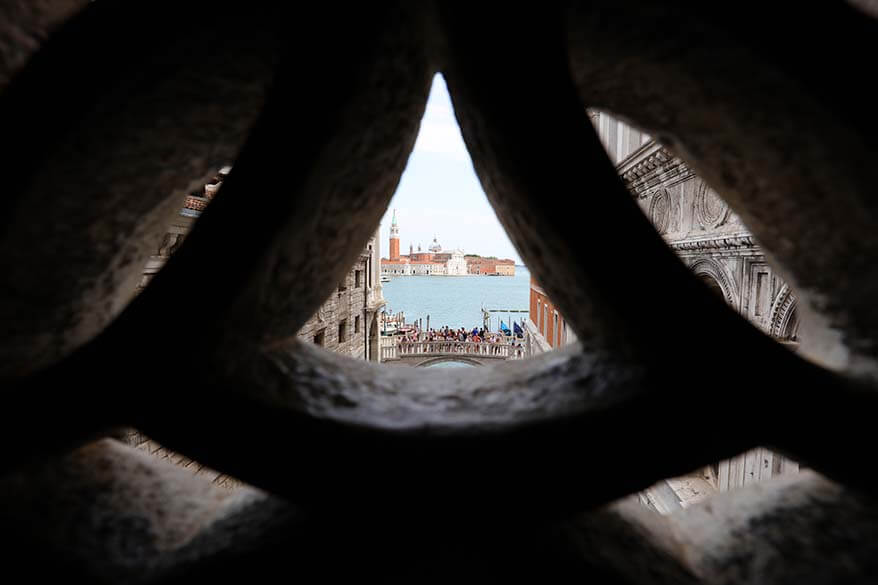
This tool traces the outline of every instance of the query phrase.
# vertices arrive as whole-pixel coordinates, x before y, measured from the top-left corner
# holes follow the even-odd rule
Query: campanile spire
[[[390,231],[389,250],[390,260],[399,260],[400,256],[399,251],[399,229],[396,216],[396,208],[394,211]]]

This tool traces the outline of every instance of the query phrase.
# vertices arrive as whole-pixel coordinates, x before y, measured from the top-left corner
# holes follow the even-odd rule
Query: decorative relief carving
[[[622,175],[623,179],[628,182],[632,182],[647,175],[666,164],[674,158],[666,149],[661,148],[656,151],[642,160],[633,165],[630,169],[626,170]]]
[[[779,292],[776,296],[770,311],[770,326],[769,331],[772,337],[781,340],[793,340],[797,338],[798,332],[798,321],[797,310],[798,299],[786,283],[784,284]]]
[[[702,258],[695,261],[690,267],[696,276],[706,276],[711,278],[718,284],[727,303],[736,310],[738,310],[738,303],[736,299],[739,297],[738,288],[734,280],[718,262],[712,259],[706,258]]]
[[[726,203],[720,199],[718,195],[702,180],[700,180],[696,192],[694,200],[694,211],[696,219],[704,229],[714,229],[724,224],[728,220],[730,213],[730,209]]]
[[[667,190],[669,198],[671,204],[670,221],[668,229],[669,232],[680,232],[682,225],[682,200],[683,198],[681,190]]]
[[[712,250],[729,250],[743,248],[750,248],[755,247],[755,243],[751,235],[745,234],[736,234],[725,237],[717,238],[714,237],[674,242],[670,243],[671,249],[683,251]]]
[[[619,164],[617,168],[629,191],[641,199],[649,196],[651,190],[661,185],[668,186],[685,180],[694,174],[685,162],[676,157],[665,148],[651,141],[626,160]]]
[[[650,210],[649,217],[660,235],[667,233],[674,223],[672,220],[672,204],[670,195],[667,189],[661,189],[654,192],[650,205]]]

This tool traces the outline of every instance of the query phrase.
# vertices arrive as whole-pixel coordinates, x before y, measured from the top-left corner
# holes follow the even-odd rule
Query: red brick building
[[[531,277],[530,286],[530,303],[529,316],[530,320],[551,348],[560,347],[568,342],[568,333],[565,320],[540,286]]]
[[[467,268],[468,274],[495,275],[514,276],[515,264],[514,260],[508,259],[487,258],[473,255],[466,256]]]

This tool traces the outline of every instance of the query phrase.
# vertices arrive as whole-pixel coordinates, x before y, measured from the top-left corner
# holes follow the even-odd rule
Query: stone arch
[[[415,367],[427,367],[446,362],[457,362],[466,364],[472,366],[482,366],[482,363],[474,359],[458,356],[443,356],[425,360],[417,364]]]
[[[777,294],[770,310],[769,331],[772,337],[784,341],[796,341],[798,337],[799,323],[799,319],[797,307],[798,303],[798,298],[788,285],[784,284],[779,293]]]
[[[711,287],[715,287],[730,306],[736,310],[739,308],[738,304],[739,294],[733,278],[723,266],[716,260],[709,258],[702,258],[695,261],[690,267],[694,274]]]

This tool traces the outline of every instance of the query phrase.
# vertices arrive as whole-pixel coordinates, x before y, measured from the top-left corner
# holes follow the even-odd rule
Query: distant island
[[[427,251],[422,251],[420,244],[416,252],[410,243],[409,255],[400,255],[399,238],[399,228],[394,210],[390,234],[390,249],[389,258],[381,258],[381,276],[433,275],[454,276],[478,275],[515,276],[515,261],[511,259],[500,259],[495,256],[482,256],[475,254],[465,254],[462,250],[444,251],[435,236]]]

